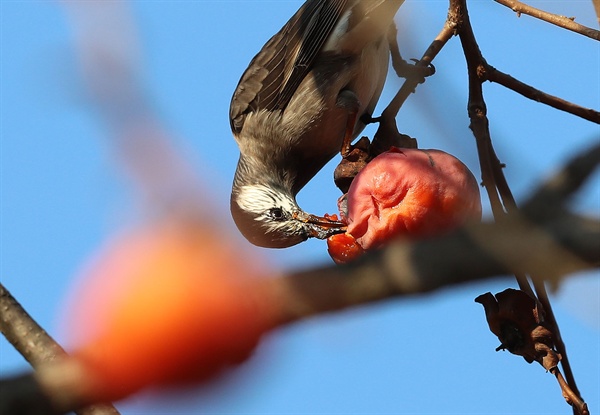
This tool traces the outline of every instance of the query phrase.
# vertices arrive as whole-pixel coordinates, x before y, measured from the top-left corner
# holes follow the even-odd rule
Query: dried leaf
[[[514,354],[522,356],[529,363],[536,361],[549,371],[554,370],[562,357],[555,351],[552,333],[545,326],[536,301],[525,292],[513,289],[508,289],[495,295],[488,292],[476,298],[475,301],[483,305],[490,330],[498,337],[501,343],[497,350],[507,350]]]

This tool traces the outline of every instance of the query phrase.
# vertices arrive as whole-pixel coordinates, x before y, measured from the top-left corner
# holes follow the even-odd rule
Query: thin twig
[[[592,122],[600,124],[600,112],[592,109],[582,107],[558,97],[548,94],[518,80],[507,74],[489,65],[486,65],[485,72],[485,78],[491,82],[495,82],[508,88],[532,100],[543,103],[552,107],[575,115]]]
[[[580,415],[586,414],[587,407],[581,397],[581,395],[576,383],[575,377],[570,364],[565,344],[562,337],[554,312],[543,281],[533,278],[533,284],[537,294],[538,299],[544,308],[546,322],[555,323],[551,325],[553,339],[556,349],[562,355],[561,363],[569,388],[565,388],[561,383],[561,388],[565,394],[565,398],[570,400],[574,408],[578,406]],[[573,398],[574,395],[578,398]]]
[[[539,279],[533,278],[533,286],[537,295],[533,296],[541,304],[541,308],[545,314],[545,319],[553,332],[553,336],[556,348],[563,357],[561,361],[568,384],[572,388],[565,396],[580,395],[570,364],[564,341],[562,339],[559,326],[554,314],[553,310],[544,282]],[[501,196],[504,205],[508,213],[515,213],[518,209],[513,195],[507,183],[499,161],[495,156],[494,148],[489,148],[493,155],[492,159],[494,162],[494,179]],[[574,408],[578,406],[581,414],[585,414],[581,399],[569,399],[573,402]],[[526,275],[516,275],[518,281],[523,281],[527,278]],[[525,290],[531,295],[531,289],[528,283]],[[519,284],[522,290],[522,284]]]
[[[516,211],[517,207],[516,203],[505,177],[503,170],[504,166],[500,161],[491,142],[491,138],[487,147],[488,155],[487,159],[491,166],[495,187],[499,194],[504,208],[507,213]],[[530,284],[527,275],[523,273],[515,273],[515,277],[518,283],[520,289],[528,294],[533,298],[538,299]]]
[[[600,123],[600,113],[592,110],[583,108],[554,96],[548,95],[501,72],[484,62],[486,69],[483,74],[488,80],[497,82],[526,96],[554,107],[580,116],[593,122]],[[543,282],[533,278],[533,285],[537,295],[535,296],[541,305],[546,315],[546,319],[553,332],[556,347],[563,357],[561,361],[566,379],[574,394],[580,395],[572,370],[564,342],[561,335],[559,326],[556,320],[548,294]],[[517,204],[505,178],[501,165],[492,147],[489,147],[494,173],[494,180],[498,189],[507,212],[517,212]],[[525,281],[525,275],[516,275],[518,281]],[[530,287],[528,283],[524,290],[531,294]],[[524,284],[519,283],[522,290]]]
[[[572,389],[572,385],[565,381],[558,367],[555,367],[551,372],[556,378],[563,393],[565,400],[575,408],[575,407],[579,408],[579,413],[582,415],[589,415],[589,411],[586,403],[581,400],[577,391]]]
[[[600,31],[588,27],[575,22],[573,17],[571,18],[547,12],[536,8],[516,0],[493,0],[498,3],[510,8],[520,17],[521,14],[526,14],[557,26],[574,32],[595,40],[600,40]]]

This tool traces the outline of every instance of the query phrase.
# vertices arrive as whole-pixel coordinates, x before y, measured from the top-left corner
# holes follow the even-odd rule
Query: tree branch
[[[485,65],[485,69],[482,76],[491,82],[495,82],[508,88],[532,100],[543,103],[552,107],[572,114],[600,125],[600,112],[589,108],[585,108],[555,96],[548,94],[518,80],[509,75],[504,73],[489,65]]]
[[[574,32],[595,40],[600,40],[600,31],[593,29],[577,23],[574,21],[574,17],[571,18],[547,12],[536,8],[516,0],[493,0],[509,8],[516,12],[518,17],[522,14],[526,14],[557,26]]]
[[[466,0],[450,0],[450,9],[454,11],[448,16],[457,20],[457,28],[467,63],[468,70],[469,92],[468,112],[471,123],[470,127],[475,135],[482,172],[483,184],[486,188],[496,220],[504,224],[508,223],[506,214],[510,213],[509,218],[519,214],[514,198],[503,173],[503,166],[498,159],[494,150],[491,140],[482,86],[483,82],[489,78],[488,74],[494,70],[485,60],[480,50],[471,26],[466,4]],[[571,389],[562,391],[565,396],[580,396],[569,362],[564,343],[547,294],[543,280],[533,277],[533,284],[537,295],[534,294],[527,279],[527,267],[517,267],[515,273],[520,288],[536,300],[545,316],[546,323],[554,335],[555,345],[558,351],[562,356],[562,364],[569,385]],[[568,401],[579,414],[587,414],[587,408],[581,398],[575,400],[569,397]],[[535,271],[550,275],[556,271],[549,268]],[[558,251],[554,252],[568,263],[569,258]],[[549,252],[553,251],[552,245],[548,245]],[[551,101],[556,102],[558,98]]]
[[[23,308],[4,286],[0,283],[0,331],[15,348],[34,368],[46,367],[63,359],[67,355],[64,350]],[[0,402],[0,414],[17,412],[11,410],[10,401],[22,395],[24,399],[35,406],[26,414],[34,415],[44,407],[54,411],[56,407],[52,401],[56,399],[48,389],[28,377],[21,377],[18,382],[5,382],[0,389],[0,394],[3,398]],[[120,415],[115,407],[109,404],[96,404],[75,412],[79,415]],[[32,399],[30,393],[35,393],[36,397]],[[69,409],[76,409],[76,406]],[[7,409],[4,405],[9,405]]]

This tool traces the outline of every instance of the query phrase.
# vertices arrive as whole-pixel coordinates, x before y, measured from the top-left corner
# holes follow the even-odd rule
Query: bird
[[[328,216],[322,217],[307,213],[298,206],[296,195],[338,152],[345,156],[351,151],[351,143],[370,121],[386,80],[390,56],[389,35],[397,36],[394,16],[404,0],[308,0],[264,46],[250,62],[234,91],[229,112],[231,130],[239,148],[240,154],[233,181],[230,203],[231,214],[238,229],[251,244],[268,248],[287,248],[311,238],[327,239],[331,235],[344,232],[345,224]]]

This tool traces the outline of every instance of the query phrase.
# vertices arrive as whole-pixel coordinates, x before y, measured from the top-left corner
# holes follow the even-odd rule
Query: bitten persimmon
[[[461,225],[469,219],[481,220],[481,205],[479,189],[476,179],[467,167],[454,156],[439,150],[401,149],[393,148],[370,161],[354,179],[347,193],[347,212],[340,212],[348,224],[347,232],[363,250],[378,248],[392,238],[401,237],[412,239],[433,236],[446,232]],[[346,257],[356,256],[340,250],[331,256],[338,262],[345,262]],[[347,244],[352,252],[357,250],[351,244]]]

